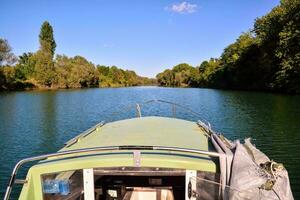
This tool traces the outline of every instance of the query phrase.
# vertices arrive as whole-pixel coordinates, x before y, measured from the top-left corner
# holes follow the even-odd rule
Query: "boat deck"
[[[96,129],[84,137],[80,137],[78,141],[68,147],[63,148],[62,151],[103,146],[119,146],[130,145],[153,146],[159,146],[174,147],[195,149],[209,151],[208,139],[203,130],[194,122],[174,118],[156,117],[141,117],[108,123]]]

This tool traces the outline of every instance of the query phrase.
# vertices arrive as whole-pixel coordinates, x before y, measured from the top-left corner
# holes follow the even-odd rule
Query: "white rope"
[[[197,179],[195,180],[201,180],[211,183],[218,185],[218,186],[222,186],[224,184],[221,184],[221,183],[206,179],[198,177],[194,177],[192,177]],[[239,192],[243,192],[239,190],[239,189],[232,187],[228,185],[225,185],[225,187],[230,189],[235,190]]]

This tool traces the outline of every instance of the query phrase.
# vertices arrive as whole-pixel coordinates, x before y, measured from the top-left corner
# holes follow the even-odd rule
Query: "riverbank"
[[[40,91],[46,91],[65,90],[79,89],[98,88],[118,88],[139,87],[147,87],[158,86],[157,84],[139,85],[123,85],[117,84],[100,86],[88,87],[61,87],[53,85],[54,86],[49,87],[42,85],[39,84],[34,81],[18,81],[16,82],[11,84],[8,88],[4,87],[0,88],[0,93],[3,92],[23,91],[33,91],[31,90]]]
[[[83,88],[81,87],[73,88],[69,88],[53,87],[37,86],[33,84],[30,82],[24,82],[26,83],[22,83],[22,87],[6,89],[0,89],[0,94],[6,92],[28,91],[44,91],[75,90],[83,90],[91,88],[95,89],[100,88],[98,89],[120,88],[145,87],[147,88],[152,87],[157,88],[155,87],[161,88],[182,89],[209,89],[222,91],[226,91],[231,92],[229,91],[236,92],[244,92],[268,94],[285,95],[295,96],[299,96],[300,94],[298,93],[286,93],[278,91],[267,90],[239,89],[219,88],[201,87],[181,86],[177,87],[173,86],[162,86],[157,84],[143,85],[136,85],[126,86],[118,85],[108,86],[96,87],[98,86],[92,87],[87,87]]]

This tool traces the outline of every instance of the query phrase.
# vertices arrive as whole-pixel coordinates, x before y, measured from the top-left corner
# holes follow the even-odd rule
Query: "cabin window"
[[[220,180],[220,176],[218,173],[206,172],[201,171],[197,171],[196,191],[195,197],[196,196],[197,196],[196,200],[209,200],[222,199],[221,196]]]
[[[46,174],[42,175],[42,179],[43,199],[46,200],[65,200],[69,199],[76,200],[80,200],[83,194],[83,171],[81,170],[78,170],[74,171],[68,171],[57,173],[50,174]]]
[[[219,199],[220,195],[219,181],[219,177],[216,173],[202,172],[193,170],[162,168],[128,167],[115,167],[113,168],[101,168],[87,169],[49,174],[42,175],[43,196],[44,200],[116,200],[190,200],[206,200]]]
[[[157,168],[123,167],[125,168],[114,168],[106,169],[102,168],[94,169],[95,185],[95,199],[100,200],[169,200],[181,200],[185,199],[185,170]],[[101,191],[100,193],[97,191]]]

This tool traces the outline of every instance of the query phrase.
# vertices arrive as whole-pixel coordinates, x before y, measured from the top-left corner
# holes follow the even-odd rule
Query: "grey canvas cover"
[[[222,197],[224,200],[257,199],[270,199],[293,200],[293,196],[291,190],[287,171],[283,166],[283,165],[272,161],[264,154],[260,151],[251,143],[250,139],[245,140],[244,144],[241,144],[239,140],[233,142],[220,135],[212,132],[210,136],[212,143],[216,150],[216,151],[220,153],[219,161],[220,165],[220,179],[222,191]]]

